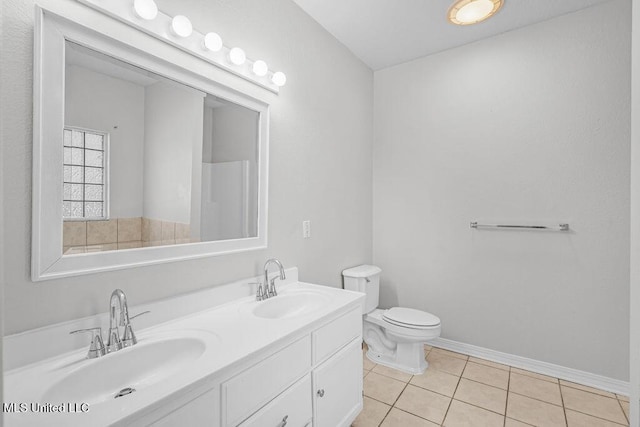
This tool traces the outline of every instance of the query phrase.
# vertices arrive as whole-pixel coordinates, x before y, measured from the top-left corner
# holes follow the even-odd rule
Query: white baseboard
[[[622,395],[628,396],[630,389],[630,383],[625,381],[615,379],[579,370],[515,355],[505,353],[481,347],[441,338],[437,338],[428,342],[428,345],[449,350],[503,364],[545,375],[611,392]]]

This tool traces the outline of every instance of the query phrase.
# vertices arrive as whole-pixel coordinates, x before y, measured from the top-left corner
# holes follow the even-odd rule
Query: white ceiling
[[[373,70],[381,69],[518,28],[519,28],[610,0],[505,0],[504,6],[495,16],[488,20],[475,25],[459,26],[449,23],[446,17],[453,0],[293,0],[305,11]]]

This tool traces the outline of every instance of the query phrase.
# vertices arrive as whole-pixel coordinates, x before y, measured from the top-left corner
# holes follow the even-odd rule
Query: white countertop
[[[207,382],[217,381],[249,359],[273,347],[282,346],[317,327],[333,314],[347,310],[355,304],[363,304],[364,294],[329,287],[299,282],[282,286],[279,290],[280,295],[290,295],[302,291],[318,292],[327,296],[322,306],[309,313],[298,313],[290,318],[270,319],[257,317],[250,312],[258,303],[253,296],[241,298],[211,309],[192,314],[151,327],[136,332],[139,340],[138,345],[97,359],[86,360],[86,348],[76,350],[6,372],[4,379],[4,393],[5,403],[48,403],[54,405],[64,404],[62,413],[32,413],[29,407],[24,413],[5,413],[5,422],[8,427],[33,425],[62,426],[107,425],[125,423],[152,409],[178,393],[183,394],[195,389],[204,387]],[[141,349],[146,345],[172,337],[191,337],[206,343],[205,351],[187,366],[181,366],[175,374],[149,380],[139,385],[136,392],[122,398],[90,401],[88,413],[67,411],[75,409],[79,412],[81,401],[73,402],[57,399],[47,390],[77,370],[84,369],[91,364],[98,363]]]

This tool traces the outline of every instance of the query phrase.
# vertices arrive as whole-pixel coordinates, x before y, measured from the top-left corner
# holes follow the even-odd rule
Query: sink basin
[[[330,301],[330,297],[326,294],[319,292],[305,290],[303,291],[293,291],[276,296],[264,301],[258,302],[256,306],[252,311],[255,316],[263,318],[276,319],[287,318],[310,314],[325,306]]]
[[[180,337],[176,337],[145,340],[141,338],[137,345],[94,359],[81,362],[81,367],[72,371],[50,387],[43,395],[43,402],[82,402],[94,404],[109,400],[113,400],[118,393],[125,390],[121,399],[127,399],[127,387],[138,391],[190,367],[193,362],[200,358],[207,348],[207,342],[202,337],[194,336]]]

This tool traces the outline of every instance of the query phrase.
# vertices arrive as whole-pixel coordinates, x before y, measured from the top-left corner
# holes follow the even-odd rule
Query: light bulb
[[[189,19],[185,16],[181,15],[177,15],[172,19],[171,28],[173,33],[178,36],[184,38],[188,37],[192,34],[193,28],[191,23]]]
[[[134,0],[134,11],[137,16],[142,19],[151,20],[155,19],[158,13],[158,9],[156,3],[152,0]]]
[[[449,20],[453,23],[460,25],[466,25],[478,23],[494,15],[503,5],[503,0],[458,0],[449,10]]]
[[[254,74],[261,77],[266,75],[268,71],[268,67],[265,61],[261,60],[256,60],[253,65],[252,69],[253,69]]]
[[[245,63],[246,59],[246,54],[241,48],[235,47],[229,51],[229,58],[232,63],[236,65],[241,65]]]
[[[209,32],[204,37],[204,46],[207,50],[215,52],[219,51],[223,45],[221,37],[217,33]]]
[[[272,79],[271,79],[274,84],[280,87],[284,86],[286,83],[286,75],[282,72],[278,71],[273,74]]]

